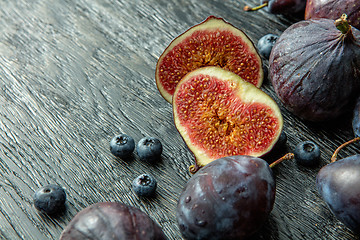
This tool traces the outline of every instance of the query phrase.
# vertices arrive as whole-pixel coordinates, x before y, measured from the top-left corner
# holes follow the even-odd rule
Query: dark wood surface
[[[302,17],[274,16],[263,10],[249,13],[242,10],[246,4],[256,5],[259,1],[209,0],[60,0],[37,1],[19,0],[1,1],[0,12],[0,211],[0,239],[58,239],[62,230],[76,213],[91,204],[102,201],[120,201],[139,208],[160,224],[169,239],[181,239],[175,218],[175,207],[182,188],[191,175],[187,170],[194,160],[173,124],[171,105],[162,98],[156,87],[154,76],[157,59],[172,39],[210,15],[221,17],[241,29],[256,43],[259,38],[268,33],[279,34],[291,24]],[[305,140],[315,140],[321,148],[321,164],[314,168],[301,167],[294,161],[285,162],[274,168],[277,184],[276,202],[270,217],[266,224],[253,239],[290,240],[306,239],[341,240],[358,238],[332,215],[316,191],[315,178],[320,167],[328,163],[333,152],[340,144],[353,137],[350,113],[334,123],[313,124],[302,121],[292,115],[279,103],[283,112],[288,139],[286,152],[292,150],[298,142]],[[137,141],[146,135],[160,138],[164,147],[161,161],[154,165],[140,162],[135,153],[127,162],[116,158],[109,152],[109,143],[112,137],[121,132],[129,134]],[[48,217],[37,212],[32,203],[33,192],[39,187],[49,183],[55,183],[65,187],[68,196],[66,212],[59,217]],[[157,195],[151,199],[140,199],[131,191],[131,182],[137,175],[150,171],[158,180]],[[277,101],[269,81],[265,81],[262,89]],[[356,147],[352,146],[341,152],[339,157],[357,153]],[[274,160],[279,154],[270,154],[266,160]]]

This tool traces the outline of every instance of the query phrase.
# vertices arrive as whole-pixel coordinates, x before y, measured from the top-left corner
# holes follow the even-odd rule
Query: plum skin
[[[263,224],[272,210],[275,199],[275,182],[272,171],[268,164],[263,160],[259,158],[244,155],[240,156],[239,155],[220,158],[208,164],[193,175],[185,187],[179,199],[177,207],[177,219],[181,233],[187,240],[196,239],[242,239],[255,233]]]
[[[91,205],[77,213],[62,232],[59,240],[121,240],[121,239],[134,240],[140,239],[145,240],[165,240],[167,239],[159,225],[143,212],[139,209],[119,202],[100,202]]]
[[[319,192],[326,203],[334,215],[349,228],[355,232],[360,233],[360,153],[337,161],[329,164],[320,169],[316,179],[316,185]]]

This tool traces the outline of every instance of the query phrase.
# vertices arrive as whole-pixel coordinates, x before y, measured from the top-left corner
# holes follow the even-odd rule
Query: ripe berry
[[[264,58],[269,59],[270,54],[273,47],[279,36],[274,34],[267,34],[260,38],[257,44],[257,48],[259,52]]]
[[[317,144],[312,141],[303,141],[305,142],[300,142],[296,147],[294,151],[295,159],[298,164],[305,166],[313,166],[319,162],[320,158],[320,150]]]
[[[139,196],[142,197],[147,197],[153,195],[155,191],[157,186],[157,182],[155,178],[152,175],[148,174],[141,174],[136,178],[134,179],[132,184],[134,192]]]
[[[140,160],[149,161],[153,161],[159,158],[162,152],[162,145],[159,139],[152,137],[144,137],[138,142],[136,150]]]
[[[58,213],[64,209],[65,205],[66,198],[66,194],[63,188],[57,185],[53,184],[51,184],[41,187],[35,191],[33,198],[34,198],[34,205],[36,209],[47,214],[51,215],[57,213]]]
[[[122,158],[129,156],[134,150],[135,148],[135,143],[133,138],[125,134],[120,134],[116,136],[110,141],[110,150],[114,156]]]

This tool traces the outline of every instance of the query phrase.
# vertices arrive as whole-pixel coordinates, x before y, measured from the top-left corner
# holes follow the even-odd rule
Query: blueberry
[[[294,152],[295,159],[298,164],[305,166],[313,166],[319,162],[320,156],[320,150],[318,145],[312,141],[303,141],[298,144],[295,149]]]
[[[134,150],[135,148],[135,143],[133,138],[125,134],[120,134],[116,136],[110,141],[110,150],[114,156],[122,158],[129,156]]]
[[[148,197],[154,194],[155,191],[157,186],[157,182],[155,178],[152,175],[148,174],[141,174],[136,178],[134,179],[132,184],[134,192],[140,197]]]
[[[257,44],[257,48],[259,52],[264,58],[269,59],[270,54],[273,47],[279,36],[274,34],[267,34],[260,38]]]
[[[47,214],[51,215],[57,213],[58,213],[64,209],[65,205],[66,198],[66,194],[63,188],[57,185],[53,184],[51,184],[41,187],[35,191],[33,198],[34,198],[34,205],[36,209]]]
[[[159,139],[152,137],[144,137],[138,142],[136,150],[140,160],[147,161],[153,161],[159,158],[162,152],[162,145]]]

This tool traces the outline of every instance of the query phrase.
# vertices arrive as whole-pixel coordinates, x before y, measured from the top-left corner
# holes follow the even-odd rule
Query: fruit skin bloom
[[[134,192],[140,197],[148,197],[153,195],[154,194],[157,187],[157,182],[155,178],[152,175],[148,174],[142,174],[140,175],[134,179],[132,184]]]
[[[136,148],[137,154],[142,161],[147,161],[152,162],[159,159],[162,153],[163,149],[162,144],[159,139],[158,139],[154,137],[143,137],[138,143]]]
[[[133,138],[132,137],[125,134],[120,134],[116,136],[112,138],[112,139],[110,142],[110,150],[114,156],[122,158],[129,156],[134,150],[135,148],[135,143]]]
[[[54,184],[50,184],[45,186],[44,186],[36,190],[33,197],[34,199],[34,205],[36,209],[40,211],[49,215],[55,214],[58,213],[63,210],[65,206],[66,196],[65,190],[60,186]]]

